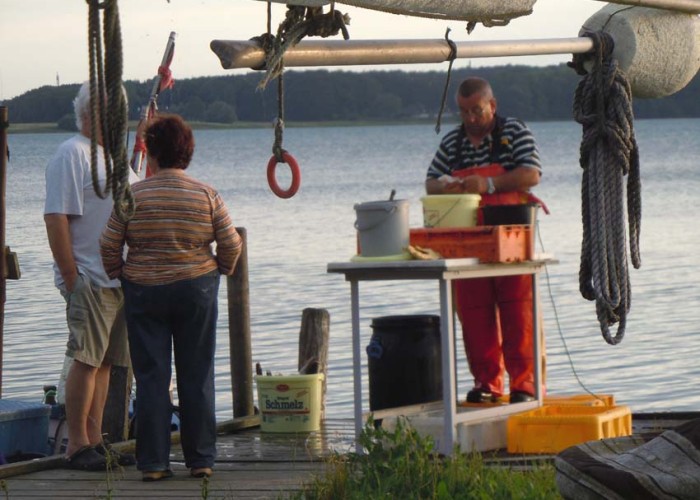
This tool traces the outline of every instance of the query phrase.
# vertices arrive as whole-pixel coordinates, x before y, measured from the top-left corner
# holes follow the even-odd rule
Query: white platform
[[[452,298],[452,280],[517,275],[531,275],[533,279],[533,318],[538,318],[538,274],[546,265],[557,262],[549,256],[535,260],[513,263],[495,263],[481,264],[475,259],[450,259],[427,261],[409,261],[358,263],[354,262],[329,263],[327,267],[328,273],[341,273],[350,282],[353,356],[354,407],[356,438],[360,436],[367,416],[363,411],[361,330],[359,281],[397,280],[433,280],[438,282],[440,305],[440,323],[443,399],[439,408],[442,418],[442,435],[437,449],[444,454],[450,454],[457,443],[462,444],[462,439],[458,434],[457,425],[468,424],[463,432],[466,448],[489,446],[501,441],[499,424],[486,424],[486,422],[497,422],[512,414],[537,408],[543,404],[542,376],[541,363],[535,363],[535,401],[458,412],[456,388],[454,317]],[[425,405],[381,410],[374,413],[376,419],[402,415],[425,416],[435,408]],[[533,323],[534,349],[534,359],[541,359],[541,343],[538,320]],[[480,426],[480,432],[495,436],[485,442],[477,437],[471,423]],[[361,454],[362,448],[358,441],[356,451]],[[425,426],[432,427],[427,420]]]

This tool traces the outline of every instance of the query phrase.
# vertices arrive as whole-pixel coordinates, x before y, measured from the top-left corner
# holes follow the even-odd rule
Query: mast
[[[440,63],[449,60],[451,49],[444,39],[427,40],[341,40],[303,41],[286,51],[284,61],[285,67],[402,64]],[[510,56],[587,53],[594,48],[591,39],[584,37],[577,38],[513,40],[466,42],[454,42],[457,49],[456,58],[476,58]],[[257,69],[265,69],[265,52],[261,45],[255,41],[240,41],[213,40],[209,46],[219,58],[224,69],[246,68]]]
[[[584,22],[580,35],[603,30],[614,40],[614,56],[627,75],[635,97],[656,98],[670,95],[685,87],[700,69],[700,16],[700,0],[613,0]],[[589,36],[575,38],[454,42],[443,39],[423,40],[346,40],[302,41],[284,48],[281,52],[267,54],[257,40],[239,41],[213,40],[209,46],[219,58],[223,69],[247,68],[272,72],[277,61],[283,60],[285,67],[295,67],[442,63],[451,59],[592,53],[595,45]],[[633,5],[626,7],[614,4]]]

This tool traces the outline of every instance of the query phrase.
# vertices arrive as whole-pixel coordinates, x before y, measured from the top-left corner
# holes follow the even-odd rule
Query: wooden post
[[[8,152],[7,137],[7,129],[9,125],[8,110],[7,106],[0,106],[0,251],[2,254],[0,257],[0,398],[2,395],[2,382],[3,362],[4,340],[4,310],[6,299],[6,251],[5,247],[6,213],[6,179]]]
[[[299,341],[299,351],[298,366],[300,374],[324,373],[322,392],[321,418],[325,418],[325,398],[327,383],[327,363],[330,325],[330,319],[328,311],[324,309],[305,308],[302,313],[302,318]]]
[[[242,250],[234,275],[227,278],[230,356],[230,363],[232,384],[233,418],[250,416],[254,415],[252,351],[251,346],[250,315],[248,270],[247,251],[247,237],[246,228],[236,228],[243,241]]]
[[[112,366],[110,374],[110,381],[107,399],[105,404],[102,427],[102,431],[108,441],[114,443],[128,439],[129,427],[129,420],[128,416],[133,374],[130,368],[117,366]]]

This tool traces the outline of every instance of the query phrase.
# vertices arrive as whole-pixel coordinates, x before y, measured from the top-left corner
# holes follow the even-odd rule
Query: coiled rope
[[[126,95],[122,83],[122,72],[123,68],[121,34],[117,0],[86,0],[89,6],[89,73],[91,109],[91,171],[93,187],[98,197],[105,199],[111,191],[113,199],[115,213],[123,221],[128,221],[133,215],[135,206],[129,183],[129,166],[126,148],[126,138],[128,126]],[[100,186],[97,169],[98,124],[100,128],[105,162],[106,178],[104,191]],[[104,28],[100,30],[100,10],[104,10]],[[104,63],[102,38],[104,33]],[[106,100],[98,96],[106,96]]]
[[[349,34],[346,26],[349,22],[349,17],[335,10],[335,0],[331,0],[330,12],[324,14],[321,7],[288,6],[284,21],[279,25],[276,37],[272,37],[270,21],[271,15],[270,4],[268,0],[268,33],[260,37],[262,45],[266,52],[266,60],[265,64],[266,74],[258,85],[258,89],[263,90],[269,82],[283,72],[283,61],[284,55],[289,48],[293,47],[305,37],[310,36],[319,36],[323,38],[336,35],[341,31],[345,40],[349,39]]]
[[[627,316],[631,303],[631,289],[628,271],[625,224],[623,178],[627,175],[627,216],[629,225],[631,261],[635,268],[641,267],[639,244],[641,214],[641,190],[639,156],[634,132],[631,88],[624,74],[618,67],[617,61],[612,58],[613,39],[603,32],[585,34],[593,39],[595,50],[592,71],[585,73],[580,60],[574,59],[574,66],[578,73],[585,75],[576,89],[573,110],[574,119],[583,126],[583,134],[580,149],[580,164],[583,170],[582,185],[582,211],[583,233],[579,278],[580,292],[585,299],[596,301],[596,311],[604,340],[611,345],[619,344],[624,336]],[[615,336],[611,336],[610,327],[619,322]]]

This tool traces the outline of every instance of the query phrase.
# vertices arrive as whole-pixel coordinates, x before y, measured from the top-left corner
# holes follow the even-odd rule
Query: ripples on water
[[[273,140],[273,130],[195,131],[197,146],[190,174],[216,186],[224,197],[237,226],[246,227],[248,235],[253,361],[276,373],[295,373],[301,313],[305,307],[326,308],[332,317],[327,412],[334,417],[352,417],[352,391],[349,286],[340,275],[326,273],[327,262],[347,261],[355,252],[354,203],[386,199],[394,188],[398,198],[410,200],[410,226],[420,228],[424,173],[439,140],[430,126],[288,128],[284,146],[297,157],[303,171],[300,193],[288,200],[277,199],[267,187],[265,168]],[[547,382],[550,393],[583,393],[570,365],[572,361],[580,381],[591,391],[610,394],[636,411],[663,410],[696,410],[700,404],[697,360],[700,356],[698,270],[700,241],[694,215],[699,189],[698,169],[700,120],[662,120],[636,122],[642,162],[643,208],[641,235],[642,269],[631,269],[632,305],[625,338],[619,346],[609,346],[602,339],[592,303],[582,299],[577,289],[581,234],[580,207],[579,126],[573,123],[531,123],[540,145],[546,175],[536,191],[553,213],[540,216],[541,249],[554,254],[560,262],[542,274],[541,287],[547,346]],[[56,383],[61,368],[65,342],[64,303],[52,282],[51,259],[43,225],[44,167],[58,144],[69,136],[61,134],[9,135],[11,154],[7,184],[7,242],[19,255],[23,279],[7,282],[2,395],[39,401],[44,383]],[[407,282],[361,283],[363,347],[369,340],[371,319],[386,314],[437,314],[437,288],[433,283]],[[232,417],[226,294],[222,287],[216,368],[218,419]],[[458,340],[460,395],[470,388],[471,381]],[[289,178],[284,165],[279,165],[279,184],[287,185]]]

